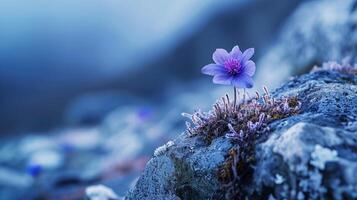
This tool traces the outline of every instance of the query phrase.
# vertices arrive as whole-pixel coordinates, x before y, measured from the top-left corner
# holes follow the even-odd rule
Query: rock
[[[55,141],[51,140],[51,138],[50,137],[34,135],[29,135],[21,139],[19,144],[17,144],[19,147],[19,152],[25,156],[27,157],[34,153],[38,152],[39,151],[51,149],[56,149],[57,147]]]
[[[268,125],[268,136],[257,141],[254,153],[254,162],[251,173],[239,182],[242,196],[249,199],[357,199],[357,159],[356,155],[357,143],[357,76],[333,71],[326,71],[322,70],[297,77],[289,81],[272,93],[272,97],[279,98],[285,96],[296,95],[301,103],[301,108],[298,114],[274,121]],[[233,140],[220,136],[215,138],[208,144],[201,135],[195,136],[189,136],[184,132],[178,138],[158,149],[156,153],[148,163],[143,173],[132,190],[126,195],[126,199],[224,199],[230,191],[220,178],[219,169],[227,162],[228,152],[233,148],[240,148]]]
[[[29,160],[29,166],[37,166],[35,165],[41,166],[46,169],[54,169],[58,168],[63,165],[64,161],[64,158],[62,154],[56,151],[52,150],[44,150],[35,153],[32,155],[31,156]]]
[[[285,199],[287,198],[296,199],[299,193],[310,199],[324,199],[328,197],[333,197],[333,199],[352,199],[356,198],[357,193],[351,188],[356,187],[357,182],[349,177],[356,177],[357,168],[357,164],[356,160],[345,159],[347,153],[338,150],[355,148],[356,143],[354,147],[341,147],[347,143],[346,139],[352,133],[334,128],[319,126],[311,123],[299,122],[286,130],[280,135],[274,135],[267,141],[260,145],[256,153],[259,161],[254,178],[253,188],[261,193],[272,191],[276,199]],[[280,184],[273,177],[277,175],[281,175],[283,180]]]
[[[327,1],[306,1],[298,7],[294,14],[287,20],[276,42],[258,62],[259,69],[256,80],[264,80],[264,84],[275,87],[290,75],[305,72],[312,68],[314,64],[320,64],[327,60],[341,60],[346,58],[353,62],[357,62],[357,5],[357,0],[347,0],[341,1],[337,0]],[[279,73],[269,73],[275,70],[279,65]]]
[[[103,141],[104,139],[102,135],[101,136],[102,132],[100,132],[99,128],[93,127],[95,128],[75,128],[63,130],[57,137],[56,140],[64,150],[76,150],[85,151],[92,150],[98,148]]]
[[[34,179],[29,175],[23,172],[19,172],[11,168],[6,167],[1,165],[0,170],[0,199],[21,199],[21,197],[25,197],[26,193],[30,190],[31,187],[34,182]]]
[[[28,187],[33,183],[33,181],[32,177],[24,173],[20,173],[15,171],[11,169],[8,169],[4,167],[1,167],[0,170],[0,185],[5,185],[15,187],[17,188]]]

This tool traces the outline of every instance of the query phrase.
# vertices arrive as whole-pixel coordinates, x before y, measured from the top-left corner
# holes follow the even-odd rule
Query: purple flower
[[[247,49],[244,53],[241,52],[238,46],[234,46],[230,53],[223,49],[217,49],[213,54],[213,59],[215,63],[209,64],[202,68],[202,73],[208,75],[214,76],[212,81],[217,84],[232,85],[238,88],[249,88],[253,87],[253,81],[252,76],[254,75],[256,68],[255,63],[250,59],[254,53],[254,49],[252,48]]]
[[[35,164],[27,166],[26,170],[28,174],[34,177],[38,176],[42,171],[43,170],[42,166],[37,164]]]

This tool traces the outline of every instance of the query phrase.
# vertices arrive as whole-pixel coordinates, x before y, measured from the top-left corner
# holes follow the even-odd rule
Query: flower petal
[[[201,69],[201,71],[202,73],[207,75],[211,75],[213,76],[221,74],[226,74],[227,72],[226,68],[223,67],[223,66],[215,64],[209,64],[205,66]]]
[[[247,61],[253,56],[254,52],[254,48],[250,48],[246,50],[245,50],[243,54],[242,55],[242,63],[245,63]]]
[[[242,54],[241,50],[240,50],[238,45],[234,46],[230,53],[231,57],[236,58],[234,59],[240,60],[242,56]]]
[[[216,49],[216,51],[214,52],[212,57],[215,63],[218,64],[223,65],[225,61],[229,58],[229,53],[224,49]]]
[[[249,76],[246,74],[241,74],[237,76],[235,76],[232,80],[232,85],[239,88],[249,88],[253,87],[254,83],[253,84],[253,79]]]
[[[244,72],[242,73],[248,74],[246,75],[252,76],[254,75],[256,70],[256,66],[254,62],[250,60],[249,60],[245,62],[244,65]]]
[[[231,85],[232,83],[232,76],[228,74],[224,75],[218,75],[214,76],[213,81],[213,83],[218,84]]]

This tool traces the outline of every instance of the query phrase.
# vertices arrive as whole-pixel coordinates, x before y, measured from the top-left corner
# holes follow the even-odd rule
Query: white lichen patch
[[[278,174],[276,174],[275,178],[274,182],[275,180],[275,184],[282,184],[285,180],[285,179],[282,175]]]
[[[121,199],[121,198],[117,196],[117,195],[112,189],[107,187],[108,186],[100,185],[95,185],[87,187],[85,192],[87,197],[91,200],[117,200]]]
[[[325,163],[329,161],[333,161],[337,160],[337,151],[328,149],[329,148],[325,148],[319,145],[317,145],[316,144],[315,149],[311,154],[311,159],[310,164],[318,168],[319,169],[324,170],[325,166]]]
[[[154,156],[159,156],[161,155],[168,150],[168,148],[174,145],[174,142],[172,141],[168,141],[166,144],[157,148],[154,153]]]

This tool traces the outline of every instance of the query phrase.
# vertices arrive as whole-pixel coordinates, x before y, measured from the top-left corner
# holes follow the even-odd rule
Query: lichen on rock
[[[251,120],[253,124],[259,121],[259,113],[254,114],[255,118],[246,118],[244,126],[236,114],[245,110],[245,106],[250,105],[254,101],[248,101],[236,111],[229,114],[234,116],[229,117],[223,109],[229,105],[225,97],[226,104],[219,103],[220,114],[219,118],[212,112],[204,114],[199,112],[192,115],[198,126],[191,126],[190,130],[182,134],[174,140],[174,144],[150,160],[144,172],[133,189],[127,194],[126,199],[222,199],[226,198],[271,199],[357,199],[357,193],[355,189],[357,185],[357,159],[355,155],[357,147],[357,84],[357,76],[353,74],[343,73],[333,70],[321,70],[293,78],[270,94],[271,99],[277,100],[292,97],[299,100],[301,104],[298,110],[278,118],[274,118],[257,131],[265,134],[255,140],[226,137],[232,131],[239,133],[242,128],[246,132],[245,137],[255,134],[249,134],[247,122]],[[237,159],[245,151],[249,151],[244,158]],[[206,117],[208,115],[221,122],[213,123],[212,119]],[[250,149],[241,145],[249,144]],[[263,103],[260,99],[253,103]],[[231,178],[236,177],[239,181]]]

